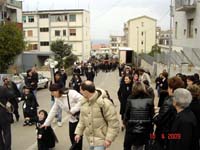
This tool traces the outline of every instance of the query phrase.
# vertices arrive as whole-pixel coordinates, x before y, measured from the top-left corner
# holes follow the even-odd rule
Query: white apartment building
[[[9,21],[13,22],[18,23],[18,26],[21,27],[22,27],[22,1],[10,0],[0,0],[0,22],[4,22]]]
[[[151,17],[146,16],[142,16],[140,17],[128,20],[127,24],[128,32],[128,47],[132,48],[136,53],[147,53],[151,51],[152,47],[152,46],[156,44],[156,19],[151,18]]]
[[[63,40],[67,43],[72,45],[72,52],[79,57],[79,60],[85,60],[89,58],[90,54],[91,45],[90,38],[90,15],[88,11],[81,9],[76,9],[72,10],[51,10],[31,11],[27,11],[23,12],[22,20],[23,22],[23,29],[25,37],[25,40],[27,44],[27,50],[31,50],[32,53],[38,53],[39,56],[42,53],[51,53],[50,48],[50,44],[58,39],[62,39]]]
[[[189,50],[190,49],[195,48],[200,49],[200,43],[199,45],[200,37],[200,1],[198,0],[175,0],[174,16],[173,35],[173,46],[176,46],[184,48]]]

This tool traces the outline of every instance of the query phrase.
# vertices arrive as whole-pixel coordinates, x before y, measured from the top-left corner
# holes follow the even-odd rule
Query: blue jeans
[[[105,146],[90,146],[90,150],[105,150],[106,149]]]
[[[55,117],[56,117],[58,122],[61,122],[62,120],[62,110],[59,106],[57,112],[57,113]],[[51,97],[51,107],[52,107],[55,101],[54,97],[52,95]]]

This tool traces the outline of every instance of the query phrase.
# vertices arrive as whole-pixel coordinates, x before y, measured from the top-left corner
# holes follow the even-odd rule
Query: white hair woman
[[[190,110],[189,106],[192,100],[192,96],[190,92],[187,89],[179,88],[174,91],[173,105],[175,108],[177,112],[177,116],[172,125],[171,132],[169,133],[167,138],[170,139],[169,148],[169,150],[181,149],[182,150],[199,150],[198,138],[197,125],[197,121],[195,116],[191,110]]]

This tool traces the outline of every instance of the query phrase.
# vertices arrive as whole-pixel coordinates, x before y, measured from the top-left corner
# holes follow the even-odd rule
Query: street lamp
[[[45,66],[49,66],[50,68],[51,75],[52,83],[55,83],[54,72],[55,67],[58,63],[58,61],[56,61],[52,58],[47,58],[49,59],[46,59],[44,64]]]

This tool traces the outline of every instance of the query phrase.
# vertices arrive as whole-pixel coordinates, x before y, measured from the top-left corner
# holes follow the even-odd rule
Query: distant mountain
[[[92,39],[91,42],[92,40],[92,44],[109,44],[109,40],[105,39]]]

